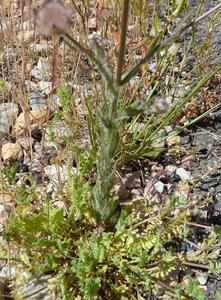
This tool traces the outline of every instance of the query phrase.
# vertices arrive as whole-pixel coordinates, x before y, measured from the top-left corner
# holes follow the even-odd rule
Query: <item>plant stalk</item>
[[[126,39],[128,22],[129,8],[129,6],[130,0],[123,0],[123,5],[121,21],[121,29],[120,42],[119,55],[117,69],[117,77],[116,75],[117,84],[120,85],[121,80],[122,72],[124,61],[125,53]]]

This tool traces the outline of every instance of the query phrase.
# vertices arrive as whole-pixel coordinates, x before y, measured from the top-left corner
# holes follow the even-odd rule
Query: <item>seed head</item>
[[[56,0],[58,1],[52,0],[46,0],[41,7],[38,8],[34,10],[35,23],[37,26],[40,33],[41,34],[45,36],[48,36],[53,34],[57,34],[68,33],[72,24],[72,20],[71,18],[73,11],[74,10],[70,7],[65,7],[61,0]]]

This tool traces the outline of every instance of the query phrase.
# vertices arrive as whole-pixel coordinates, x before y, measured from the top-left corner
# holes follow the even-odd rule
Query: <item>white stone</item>
[[[49,95],[50,91],[51,93],[52,87],[52,82],[48,81],[41,81],[38,83],[38,87],[39,91],[47,95]]]
[[[50,179],[52,183],[56,185],[56,184],[63,183],[67,182],[68,178],[68,171],[69,171],[65,165],[59,166],[55,164],[47,166],[44,169],[45,175]],[[76,171],[76,169],[74,168],[72,168],[72,172],[75,173]]]
[[[38,92],[35,92],[31,93],[28,97],[30,107],[32,110],[41,109],[47,109],[48,105],[47,106],[47,102],[44,98],[43,94],[42,94]]]
[[[208,280],[208,278],[205,274],[201,273],[197,274],[199,273],[196,273],[196,277],[200,285],[206,285],[206,284]]]
[[[181,167],[179,168],[177,168],[176,173],[181,179],[182,180],[190,180],[191,178],[191,173],[183,168]]]
[[[12,126],[16,119],[19,111],[18,106],[16,103],[11,102],[9,103],[1,103],[0,106],[0,132],[7,133],[8,135],[11,126]]]
[[[46,53],[50,51],[51,49],[51,45],[50,47],[49,43],[45,43],[41,42],[43,43],[31,43],[29,46],[29,50],[39,53]]]
[[[168,165],[165,167],[165,171],[171,173],[175,173],[177,168],[176,166],[172,165]]]
[[[37,84],[30,80],[25,80],[25,85],[28,90],[32,92],[37,90],[38,87]]]
[[[42,75],[40,69],[39,71],[38,67],[35,66],[31,71],[31,76],[34,78],[38,80],[41,80],[42,79]]]
[[[160,181],[157,181],[154,185],[155,190],[159,193],[163,193],[164,189],[164,183]]]

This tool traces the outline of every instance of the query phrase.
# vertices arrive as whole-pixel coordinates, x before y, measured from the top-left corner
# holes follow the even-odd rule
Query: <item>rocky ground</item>
[[[31,112],[24,112],[18,103],[4,101],[11,87],[10,79],[6,84],[0,105],[0,138],[2,146],[1,152],[4,167],[11,166],[16,161],[18,167],[16,177],[16,186],[27,181],[27,175],[32,177],[40,191],[50,195],[54,204],[60,207],[64,205],[61,200],[53,199],[53,193],[58,185],[64,186],[67,180],[68,167],[64,164],[57,165],[57,153],[58,149],[57,142],[60,138],[71,134],[66,126],[52,117],[60,105],[60,97],[50,94],[53,83],[50,74],[50,64],[47,58],[41,57],[42,53],[50,52],[50,44],[41,42],[34,44],[30,42],[28,47],[33,51],[38,58],[30,68],[30,77],[24,82],[29,91],[27,101]],[[173,193],[188,198],[191,203],[200,198],[204,201],[209,196],[213,199],[204,218],[200,220],[205,225],[221,225],[221,183],[220,179],[221,169],[221,109],[209,118],[182,133],[179,139],[181,154],[175,155],[169,151],[163,154],[157,160],[145,160],[141,165],[129,166],[122,170],[122,181],[115,186],[115,191],[124,202],[138,197],[143,197],[157,207],[164,195],[172,195]],[[203,289],[207,290],[208,300],[215,300],[215,290],[221,290],[221,281],[215,280],[205,273],[197,277]],[[220,30],[221,15],[212,32],[212,60],[214,65],[221,63],[219,55],[221,48]],[[205,23],[204,21],[198,25],[197,40],[201,42],[207,31]],[[31,292],[35,289],[43,286],[45,279],[36,283],[33,278],[24,294]],[[5,49],[1,56],[2,60],[12,58],[16,55],[12,48]],[[76,105],[77,105],[79,117],[84,119],[83,106],[79,97]],[[9,212],[15,204],[9,195],[4,195]],[[221,76],[215,86],[217,96],[221,97]],[[8,266],[3,266],[0,276],[5,279],[8,275]],[[208,2],[205,11],[216,5],[218,1],[213,0]],[[0,215],[3,219],[5,209],[1,203]],[[27,30],[25,39],[29,40],[32,33]],[[190,2],[193,8],[198,4],[198,0]],[[43,299],[42,294],[29,299]],[[49,118],[54,126],[46,126]],[[192,251],[188,245],[183,245],[187,251]],[[78,85],[73,85],[73,88],[77,94]],[[86,83],[84,88],[88,90],[89,83]],[[69,157],[70,153],[66,152],[65,158]],[[55,140],[50,139],[52,135],[56,136]],[[194,234],[197,242],[197,230]],[[76,171],[74,166],[72,172]]]

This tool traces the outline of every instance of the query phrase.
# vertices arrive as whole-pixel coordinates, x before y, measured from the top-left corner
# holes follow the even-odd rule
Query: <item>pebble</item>
[[[209,149],[212,149],[216,143],[215,138],[214,139],[213,135],[209,135],[208,132],[197,132],[194,136],[194,137],[192,145],[197,148],[197,151],[202,152]]]
[[[206,285],[207,281],[208,281],[208,277],[203,273],[198,273],[200,274],[196,273],[196,277],[200,285]]]
[[[181,167],[179,168],[177,168],[176,173],[181,179],[182,180],[190,180],[191,178],[191,173],[183,168]]]
[[[0,103],[0,132],[2,132],[8,134],[11,126],[12,126],[16,119],[19,111],[18,105],[16,103],[10,102],[8,103]]]
[[[37,85],[40,92],[41,92],[46,95],[49,95],[52,89],[52,82],[48,81],[40,81]]]
[[[155,190],[159,193],[161,193],[159,194],[163,193],[164,189],[164,183],[160,181],[157,181],[154,185]]]
[[[47,103],[45,99],[44,98],[43,94],[42,94],[38,92],[32,92],[32,93],[28,95],[28,99],[30,107],[32,110],[41,109],[47,109]]]
[[[23,112],[19,115],[12,129],[12,135],[14,136],[18,136],[24,134],[28,124],[27,123],[28,121],[30,125],[35,124],[43,124],[48,119],[48,115],[49,113],[47,109],[37,109],[35,110],[30,111],[32,112],[27,112],[26,114]]]
[[[123,200],[127,200],[129,198],[130,194],[130,192],[125,188],[124,184],[116,184],[114,187],[113,192],[115,195],[119,197],[119,199]]]
[[[60,183],[64,183],[67,182],[68,178],[68,175],[69,171],[65,165],[59,166],[55,164],[51,164],[53,165],[49,165],[44,168],[45,175],[49,178],[52,183],[56,185]],[[76,172],[76,168],[72,168],[72,172],[74,173]]]
[[[141,189],[133,189],[131,190],[131,194],[132,198],[138,197],[142,196],[143,192],[144,191],[140,188]]]
[[[177,167],[173,165],[167,165],[165,168],[165,172],[169,172],[167,173],[172,174],[176,172]]]
[[[31,71],[31,76],[36,79],[38,80],[49,79],[51,76],[51,67],[47,59],[42,57],[40,57],[38,61],[37,66],[34,67]]]
[[[141,175],[140,171],[137,171],[126,175],[125,182],[125,184],[124,182],[126,188],[130,189],[134,189],[142,187],[141,186]]]
[[[23,152],[21,146],[17,143],[7,143],[2,146],[2,157],[4,161],[7,161],[12,162],[20,160],[23,154]]]
[[[17,143],[23,148],[26,150],[28,150],[32,147],[34,140],[33,138],[23,137],[17,139]]]

